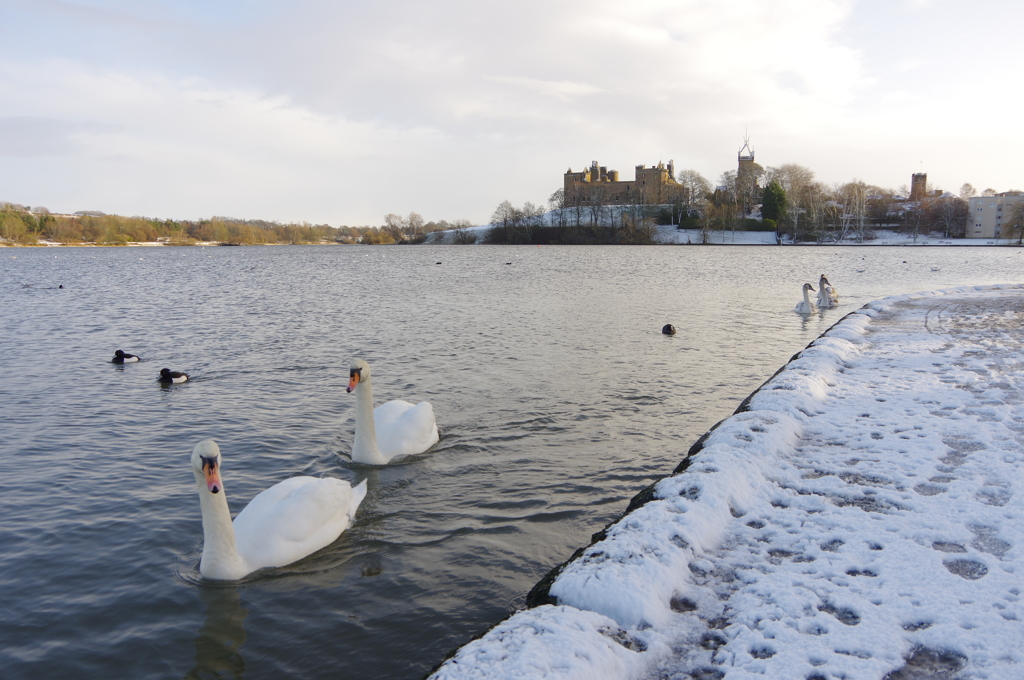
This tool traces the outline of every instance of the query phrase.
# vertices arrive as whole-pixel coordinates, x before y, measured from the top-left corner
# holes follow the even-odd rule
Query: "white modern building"
[[[1010,235],[1003,233],[1004,215],[1005,221],[1008,225],[1012,211],[1017,204],[1024,201],[1024,192],[1018,191],[1011,191],[989,196],[979,196],[969,199],[969,213],[966,228],[966,238],[1006,238]]]

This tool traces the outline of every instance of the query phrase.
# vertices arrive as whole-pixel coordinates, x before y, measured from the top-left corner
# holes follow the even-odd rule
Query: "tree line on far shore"
[[[996,196],[992,188],[979,193],[971,184],[964,184],[956,195],[927,186],[912,199],[909,188],[888,189],[856,181],[831,185],[817,181],[812,170],[794,163],[765,168],[751,162],[734,171],[724,172],[715,186],[695,170],[680,170],[676,184],[663,187],[662,203],[655,203],[643,187],[635,187],[629,204],[614,203],[609,185],[603,182],[579,182],[570,196],[561,188],[548,197],[549,213],[529,202],[519,209],[504,201],[494,212],[491,229],[480,236],[485,243],[654,243],[657,224],[700,230],[700,242],[709,243],[711,231],[773,231],[792,242],[871,242],[875,230],[890,230],[913,236],[937,234],[945,238],[965,238],[969,215],[968,200],[975,196]],[[1024,239],[1024,202],[1019,203],[1003,217],[1001,237]]]
[[[519,208],[504,200],[493,213],[489,230],[476,230],[468,219],[427,221],[417,213],[385,215],[383,226],[339,226],[288,223],[219,217],[192,221],[119,216],[87,211],[69,215],[52,214],[45,208],[0,202],[0,243],[29,245],[44,241],[65,244],[123,245],[134,242],[162,242],[176,246],[212,242],[236,245],[334,243],[391,244],[395,243],[614,244],[647,244],[657,242],[658,224],[699,230],[699,242],[709,243],[711,231],[771,230],[793,242],[872,241],[875,229],[888,229],[915,236],[937,233],[946,238],[963,238],[969,217],[968,200],[979,194],[971,184],[963,184],[957,196],[928,186],[911,200],[909,188],[887,189],[856,181],[831,185],[816,181],[812,170],[793,163],[765,169],[752,162],[723,174],[715,187],[696,170],[682,170],[659,204],[648,199],[643,188],[633,193],[630,205],[611,202],[606,183],[580,183],[570,197],[561,188],[550,195],[547,207],[526,202]],[[1019,202],[1003,216],[1001,237],[1024,241],[1024,201]],[[985,189],[980,196],[996,196],[994,189]]]
[[[372,244],[425,241],[429,232],[470,225],[467,221],[445,222],[426,222],[415,212],[406,219],[391,214],[382,226],[346,226],[334,227],[324,224],[295,223],[283,224],[277,222],[216,216],[199,220],[164,220],[141,217],[126,217],[90,211],[67,215],[52,214],[44,207],[32,207],[0,202],[0,239],[10,244],[33,245],[43,241],[70,245],[79,244],[122,245],[135,242],[161,242],[173,245],[192,245],[209,242],[244,245],[273,244],[362,243]]]

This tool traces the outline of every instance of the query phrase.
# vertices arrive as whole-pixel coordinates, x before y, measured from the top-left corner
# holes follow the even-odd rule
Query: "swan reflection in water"
[[[196,680],[208,678],[242,678],[246,667],[241,648],[247,638],[243,624],[248,610],[243,607],[237,590],[233,587],[199,587],[199,595],[206,608],[205,620],[195,640],[195,665],[185,676],[185,680]]]

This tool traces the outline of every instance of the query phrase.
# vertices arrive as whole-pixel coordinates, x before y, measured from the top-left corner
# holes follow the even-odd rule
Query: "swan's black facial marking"
[[[202,463],[202,468],[207,480],[208,488],[212,493],[216,494],[220,491],[219,477],[217,472],[218,464],[218,456],[210,457],[200,456]]]
[[[353,391],[362,378],[361,375],[361,368],[351,368],[350,371],[350,378],[348,386],[346,391],[350,393]]]

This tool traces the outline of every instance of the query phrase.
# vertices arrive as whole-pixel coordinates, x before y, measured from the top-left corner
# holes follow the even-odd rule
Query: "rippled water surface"
[[[117,677],[420,678],[450,652],[521,606],[532,584],[623,511],[630,497],[677,465],[691,443],[804,346],[847,312],[885,295],[971,284],[1020,282],[1024,269],[1019,248],[741,247],[292,247],[232,248],[25,248],[0,250],[0,505],[0,667],[4,678]],[[210,436],[221,444],[229,503],[236,513],[258,491],[295,474],[332,475],[370,486],[353,526],[329,547],[289,567],[260,572],[235,585],[204,582],[197,573],[203,530],[189,457],[193,444]],[[354,398],[345,392],[348,362],[356,355],[372,364],[376,399],[430,400],[438,419],[442,440],[425,454],[380,469],[351,463]],[[842,306],[806,320],[792,312],[802,285],[824,271],[839,290]],[[154,380],[163,366],[193,374],[189,383],[164,388]],[[116,348],[143,356],[139,364],[115,366],[108,361]],[[660,334],[665,322],[680,329],[675,337]]]

